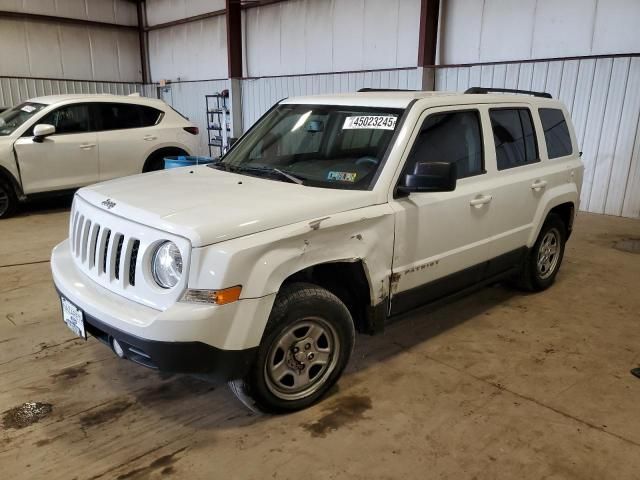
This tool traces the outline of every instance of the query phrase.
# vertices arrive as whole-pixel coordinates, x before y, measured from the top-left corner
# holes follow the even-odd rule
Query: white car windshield
[[[288,181],[316,187],[365,190],[372,186],[383,163],[385,155],[403,112],[399,109],[323,105],[285,104],[276,107],[266,115],[216,164],[211,167],[243,174],[267,177],[274,180]]]
[[[48,105],[45,104],[30,102],[26,102],[0,113],[0,136],[6,136],[11,134],[18,128],[40,111]]]

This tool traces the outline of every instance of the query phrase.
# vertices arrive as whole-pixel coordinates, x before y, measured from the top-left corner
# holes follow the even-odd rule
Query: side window
[[[90,131],[90,117],[88,104],[70,104],[72,105],[63,106],[48,114],[36,123],[43,124],[48,124],[53,125],[56,129],[55,134],[63,134],[84,133]]]
[[[538,110],[543,127],[548,156],[549,159],[571,155],[573,152],[569,130],[563,112],[559,109],[542,108]]]
[[[498,170],[512,168],[539,161],[537,150],[536,138],[530,111],[526,108],[504,108],[502,109],[491,109],[490,114],[495,146]]]
[[[152,107],[144,106],[140,105],[136,107],[139,109],[141,120],[141,127],[147,127],[156,125],[160,120],[163,112],[159,110]]]
[[[141,119],[141,115],[137,105],[131,104],[107,103],[95,103],[101,125],[100,130],[118,130],[123,129],[138,128],[142,126]]]
[[[483,166],[483,145],[481,131],[480,117],[478,111],[461,111],[431,114],[424,122],[408,157],[405,172],[413,171],[416,163],[445,162],[457,164],[458,178],[464,178],[484,173]]]

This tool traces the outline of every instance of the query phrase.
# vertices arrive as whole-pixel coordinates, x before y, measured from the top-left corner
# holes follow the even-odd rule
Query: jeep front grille
[[[76,210],[72,224],[73,228],[71,239],[72,252],[77,261],[90,271],[95,271],[99,275],[105,275],[112,280],[122,280],[124,284],[134,286],[137,257],[140,241],[136,238],[114,231],[107,227],[92,221]],[[121,278],[120,273],[123,271],[128,273]],[[135,247],[136,255],[131,254]]]
[[[187,239],[136,222],[88,202],[80,196],[76,196],[71,212],[69,242],[72,257],[76,266],[93,282],[115,293],[147,306],[161,310],[167,308],[180,299],[187,283],[189,259],[191,252],[191,244]],[[181,282],[175,288],[167,290],[159,287],[155,282],[150,272],[150,262],[154,250],[165,241],[172,241],[178,246],[184,260],[185,268]],[[99,203],[103,200],[99,199],[95,203]]]

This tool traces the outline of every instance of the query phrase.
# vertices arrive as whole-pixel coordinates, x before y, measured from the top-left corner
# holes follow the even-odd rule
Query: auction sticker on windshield
[[[343,129],[375,129],[394,130],[396,123],[397,117],[386,115],[363,115],[361,116],[352,116],[345,118],[345,121],[343,125]]]

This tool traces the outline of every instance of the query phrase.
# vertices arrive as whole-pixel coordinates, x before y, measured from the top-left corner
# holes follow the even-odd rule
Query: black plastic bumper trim
[[[116,339],[124,349],[126,358],[144,366],[166,372],[192,374],[207,374],[217,379],[226,381],[244,377],[254,362],[258,347],[241,350],[223,350],[198,341],[182,342],[169,342],[144,339],[117,329],[92,316],[83,310],[86,331],[90,334],[111,347],[111,340]],[[58,292],[63,297],[64,293]]]

